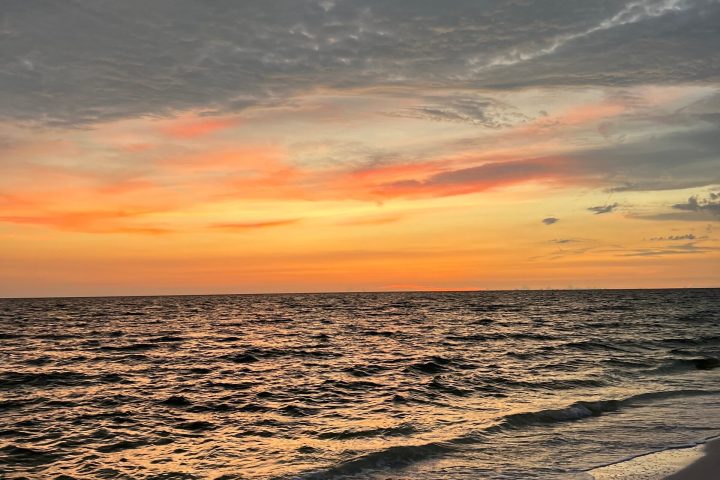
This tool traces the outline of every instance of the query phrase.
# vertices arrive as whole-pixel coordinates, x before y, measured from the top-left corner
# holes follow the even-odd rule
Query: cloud
[[[642,257],[650,257],[674,255],[699,254],[720,250],[720,248],[699,246],[698,247],[697,242],[690,242],[682,245],[675,245],[671,247],[655,249],[641,249],[625,253],[619,254],[619,256]]]
[[[672,221],[700,221],[704,222],[713,221],[720,221],[720,194],[711,191],[704,199],[699,195],[694,195],[688,198],[686,202],[672,205],[671,207],[676,212],[663,212],[655,214],[641,215],[632,216],[635,218],[647,220]]]
[[[407,107],[399,111],[390,113],[391,116],[449,122],[462,123],[494,129],[505,128],[532,120],[532,118],[508,104],[489,97],[474,97],[456,95],[452,96],[430,96],[423,98],[424,104],[419,106]]]
[[[542,223],[543,223],[546,225],[551,225],[556,223],[559,222],[559,219],[555,217],[549,217],[542,219]]]
[[[272,220],[252,222],[223,223],[219,223],[211,225],[212,228],[233,231],[238,231],[253,230],[277,227],[298,223],[301,219],[283,219],[281,220]]]
[[[617,203],[612,203],[614,204],[609,204],[598,206],[591,207],[586,210],[593,212],[595,215],[609,213],[615,210],[620,205]]]
[[[386,215],[382,215],[366,216],[353,218],[336,223],[337,225],[348,226],[359,226],[380,225],[396,223],[404,219],[405,215],[395,214],[388,214]]]
[[[512,89],[533,86],[623,86],[650,83],[707,82],[718,80],[716,26],[720,18],[720,4],[710,0],[655,0],[535,3],[499,1],[477,2],[462,0],[432,2],[369,0],[365,2],[301,0],[208,3],[185,0],[173,2],[103,2],[80,0],[70,3],[12,1],[3,3],[0,55],[5,60],[0,78],[1,118],[46,124],[82,126],[120,118],[173,115],[190,109],[213,113],[232,112],[255,106],[283,103],[296,94],[323,89],[339,90],[376,87]],[[480,106],[462,102],[437,109],[432,103],[415,114],[492,125],[499,123]]]
[[[656,191],[686,189],[720,184],[720,171],[717,167],[717,153],[720,149],[720,138],[717,134],[720,123],[709,122],[697,116],[684,118],[684,127],[664,134],[652,133],[629,138],[624,143],[610,145],[600,148],[592,148],[567,155],[570,159],[603,176],[610,192]],[[668,116],[663,122],[676,120],[682,114]]]
[[[653,237],[649,239],[652,241],[674,241],[691,240],[695,240],[699,237],[691,233],[681,235],[671,235],[664,237]]]
[[[687,202],[673,205],[672,208],[680,210],[695,212],[707,212],[716,216],[720,216],[720,194],[714,192],[710,192],[707,198],[701,198],[697,195],[689,197]]]
[[[499,162],[491,162],[465,168],[446,169],[430,175],[423,179],[413,179],[409,178],[388,182],[379,183],[374,189],[374,193],[383,197],[394,197],[398,196],[409,197],[417,196],[424,197],[432,197],[460,195],[478,192],[528,181],[550,179],[557,181],[572,176],[572,168],[563,170],[564,160],[556,158],[538,158]],[[436,170],[441,169],[436,164],[431,167]]]
[[[476,70],[480,70],[500,66],[509,66],[519,64],[555,53],[559,49],[567,44],[599,32],[661,16],[671,12],[677,12],[688,9],[689,5],[686,1],[678,0],[663,0],[659,1],[649,0],[639,0],[627,4],[617,13],[600,21],[586,30],[560,35],[550,40],[549,44],[545,47],[523,50],[515,48],[509,52],[493,58]]]
[[[713,221],[714,217],[708,216],[707,212],[699,211],[701,212],[689,212],[657,213],[658,214],[637,215],[632,215],[631,218],[656,221],[677,221],[704,222]]]
[[[27,225],[55,228],[60,230],[89,233],[123,233],[156,235],[169,233],[173,230],[154,225],[128,224],[124,222],[152,212],[148,211],[118,211],[93,210],[89,211],[54,212],[43,215],[10,215],[0,216],[0,222]]]
[[[241,122],[235,118],[209,117],[201,117],[199,118],[193,118],[165,121],[159,130],[164,134],[177,139],[190,139],[211,134],[218,131],[236,126]]]

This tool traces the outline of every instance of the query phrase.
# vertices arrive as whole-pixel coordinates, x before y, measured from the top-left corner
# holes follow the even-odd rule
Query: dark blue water
[[[587,478],[584,470],[628,456],[707,438],[720,432],[720,290],[647,290],[212,296],[0,300],[0,470],[5,478],[146,479],[384,478],[447,479]]]

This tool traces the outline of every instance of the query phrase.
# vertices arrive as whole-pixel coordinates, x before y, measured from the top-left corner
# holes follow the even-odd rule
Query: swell
[[[512,414],[499,418],[497,423],[484,429],[472,432],[446,440],[413,445],[398,445],[367,453],[344,461],[321,470],[316,470],[292,477],[309,480],[329,480],[357,474],[369,470],[392,470],[401,469],[415,463],[461,451],[464,445],[480,444],[490,441],[493,434],[546,426],[566,422],[572,422],[599,416],[609,412],[616,412],[628,407],[636,406],[646,402],[683,397],[720,394],[720,390],[702,390],[686,389],[643,393],[620,399],[585,401],[579,401],[565,407]],[[279,480],[286,477],[275,477]]]

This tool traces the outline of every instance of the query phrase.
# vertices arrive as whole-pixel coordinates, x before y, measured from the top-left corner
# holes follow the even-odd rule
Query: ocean
[[[588,470],[637,455],[698,442],[720,433],[720,289],[533,291],[418,293],[369,293],[28,299],[0,299],[0,478],[13,479],[468,479],[588,479]]]

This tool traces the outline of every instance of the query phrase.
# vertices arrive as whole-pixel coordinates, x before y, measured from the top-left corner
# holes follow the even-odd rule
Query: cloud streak
[[[270,220],[247,222],[223,223],[212,224],[210,228],[229,231],[240,231],[255,230],[285,226],[298,223],[301,219],[283,219],[279,220]]]
[[[715,247],[698,246],[696,242],[689,242],[684,244],[665,248],[653,249],[641,249],[629,252],[619,254],[619,256],[634,257],[655,257],[681,255],[695,255],[713,252],[719,249]]]
[[[612,203],[614,204],[609,204],[591,207],[590,206],[587,210],[594,213],[596,215],[610,213],[619,207],[619,203]]]
[[[477,72],[499,66],[511,66],[553,54],[565,45],[598,32],[662,16],[671,12],[677,12],[688,9],[690,5],[688,1],[680,0],[642,0],[632,2],[626,5],[617,13],[611,17],[605,19],[589,29],[580,32],[561,35],[551,40],[548,46],[538,49],[531,50],[513,49],[508,53],[497,56],[482,66],[473,68]],[[479,61],[475,60],[471,64]]]
[[[414,118],[428,120],[461,123],[493,129],[506,128],[532,120],[532,118],[508,104],[488,97],[455,96],[435,96],[422,99],[428,103],[419,106],[407,107],[390,115],[407,118]]]

